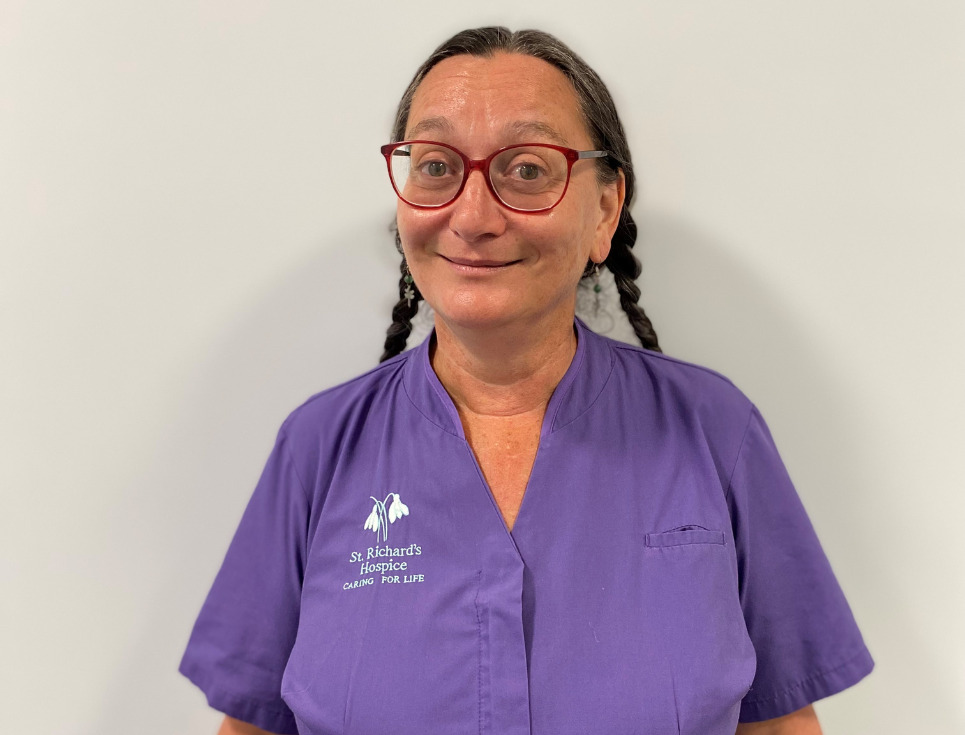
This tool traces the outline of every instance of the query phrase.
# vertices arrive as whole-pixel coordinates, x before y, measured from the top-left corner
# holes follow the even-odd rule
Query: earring
[[[609,306],[613,296],[609,281],[601,273],[601,268],[599,264],[589,262],[580,283],[577,293],[576,313],[579,318],[583,319],[586,324],[597,333],[608,334],[615,325],[614,317],[610,312]]]
[[[599,264],[594,263],[591,273],[591,279],[593,284],[592,288],[594,293],[594,304],[593,308],[594,316],[598,315],[600,308],[602,287],[599,281]]]
[[[411,306],[412,301],[415,297],[415,292],[413,286],[414,280],[409,270],[407,262],[403,258],[403,281],[406,285],[403,291],[403,297],[406,301],[407,306]]]

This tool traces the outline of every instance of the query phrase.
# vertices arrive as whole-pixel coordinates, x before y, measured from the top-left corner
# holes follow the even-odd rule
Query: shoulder
[[[412,352],[405,352],[352,379],[314,394],[291,412],[282,425],[280,433],[295,443],[306,440],[316,443],[320,438],[333,438],[373,412],[383,411],[391,406],[399,391],[405,391],[402,387],[402,372]]]
[[[722,422],[729,431],[745,428],[754,407],[752,402],[732,381],[715,370],[659,353],[599,336],[612,356],[612,379],[617,390],[624,391],[628,399],[635,397],[652,400],[654,408],[680,416],[694,416],[706,421]]]
[[[279,430],[275,450],[292,468],[314,507],[321,508],[327,490],[344,461],[362,461],[378,449],[359,439],[364,434],[377,434],[399,407],[408,403],[403,384],[403,373],[411,352],[395,357],[352,379],[313,395],[290,413]]]

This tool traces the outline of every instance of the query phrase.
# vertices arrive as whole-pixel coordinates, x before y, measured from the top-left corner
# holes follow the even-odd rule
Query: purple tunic
[[[512,534],[507,529],[470,449],[454,406],[430,366],[427,342],[350,382],[314,396],[287,419],[192,633],[180,670],[205,691],[211,706],[270,731],[308,735],[402,735],[623,733],[733,735],[738,722],[774,718],[846,688],[870,672],[873,663],[759,412],[732,384],[714,372],[603,338],[577,322],[578,350],[545,413],[537,456]]]

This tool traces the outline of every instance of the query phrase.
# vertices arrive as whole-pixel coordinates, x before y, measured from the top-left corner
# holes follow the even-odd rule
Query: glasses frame
[[[448,206],[458,199],[464,189],[470,175],[475,170],[479,170],[483,176],[489,190],[497,202],[511,211],[529,214],[546,212],[557,206],[562,200],[568,189],[573,165],[579,160],[588,159],[598,159],[611,156],[610,152],[602,150],[587,150],[581,151],[549,143],[519,143],[500,148],[484,159],[471,159],[455,147],[441,142],[428,140],[407,140],[381,146],[381,153],[385,158],[390,181],[399,199],[409,206],[425,210],[438,209]],[[553,205],[536,209],[520,209],[505,202],[498,194],[490,178],[489,169],[492,161],[499,155],[508,150],[526,147],[541,147],[553,149],[563,154],[567,161],[567,175],[565,184],[559,198]],[[398,189],[392,173],[392,155],[399,147],[416,144],[427,144],[440,146],[452,151],[462,159],[464,166],[462,181],[451,199],[441,204],[417,204],[406,199]]]

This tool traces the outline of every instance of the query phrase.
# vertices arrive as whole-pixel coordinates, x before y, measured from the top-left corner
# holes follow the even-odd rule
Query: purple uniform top
[[[180,670],[205,692],[212,707],[271,731],[309,735],[469,735],[666,734],[733,735],[738,722],[775,718],[850,686],[870,672],[873,662],[760,414],[732,384],[712,371],[598,336],[577,322],[577,353],[546,409],[536,460],[513,530],[509,533],[464,436],[457,412],[428,362],[428,341],[356,379],[311,398],[287,419],[192,633]]]

